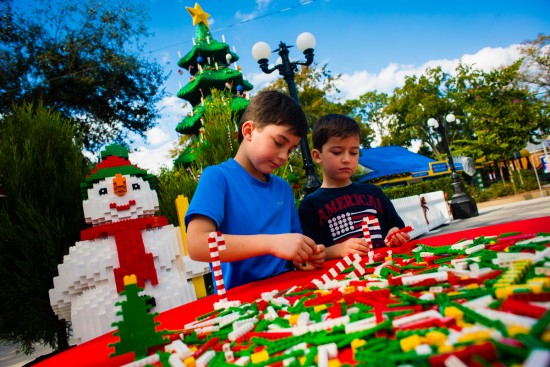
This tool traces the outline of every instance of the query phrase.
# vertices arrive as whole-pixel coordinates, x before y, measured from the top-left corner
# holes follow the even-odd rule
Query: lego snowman
[[[196,296],[193,286],[186,275],[184,261],[187,265],[190,260],[184,258],[182,239],[178,228],[170,225],[165,217],[155,216],[159,207],[157,194],[150,186],[153,176],[129,162],[127,149],[118,145],[111,145],[102,152],[102,160],[81,185],[84,198],[83,205],[86,222],[93,227],[81,231],[81,241],[71,248],[58,267],[59,275],[53,279],[54,287],[49,291],[51,305],[58,318],[72,322],[73,335],[77,343],[82,343],[113,330],[112,323],[118,320],[116,302],[121,300],[119,294],[124,288],[123,278],[127,275],[135,274],[138,286],[154,299],[154,306],[150,312],[161,312],[195,300]]]

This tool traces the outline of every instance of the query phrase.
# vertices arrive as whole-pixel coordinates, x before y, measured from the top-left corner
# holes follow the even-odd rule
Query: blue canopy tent
[[[368,173],[360,177],[359,182],[367,182],[384,176],[401,175],[405,175],[410,174],[414,177],[428,176],[431,162],[436,162],[435,160],[413,152],[399,146],[384,146],[384,147],[361,149],[361,154],[359,158],[359,163],[370,171]]]

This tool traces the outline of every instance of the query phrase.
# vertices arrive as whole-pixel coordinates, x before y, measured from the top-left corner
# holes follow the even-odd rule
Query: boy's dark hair
[[[302,138],[307,135],[308,129],[307,121],[304,113],[301,107],[294,99],[287,95],[278,91],[272,90],[268,90],[260,93],[253,98],[241,117],[238,128],[238,139],[239,143],[243,141],[242,128],[242,124],[247,121],[253,121],[257,129],[270,125],[283,125],[288,126],[293,134]]]
[[[323,145],[327,142],[330,137],[346,138],[352,136],[359,136],[360,138],[361,133],[359,124],[354,120],[347,116],[339,114],[329,114],[320,118],[313,128],[312,137],[313,148],[321,151]]]

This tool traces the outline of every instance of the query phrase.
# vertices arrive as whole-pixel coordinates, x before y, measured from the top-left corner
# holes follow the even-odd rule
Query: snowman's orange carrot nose
[[[113,179],[113,183],[114,193],[119,196],[123,196],[126,194],[127,190],[126,178],[120,174],[117,173]]]

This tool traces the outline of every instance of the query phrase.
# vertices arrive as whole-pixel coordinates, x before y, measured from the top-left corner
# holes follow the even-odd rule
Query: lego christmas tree
[[[169,341],[163,337],[168,331],[157,332],[155,328],[159,323],[154,320],[158,313],[150,314],[149,311],[152,306],[148,302],[152,298],[146,295],[140,296],[139,293],[144,290],[137,287],[136,275],[124,276],[124,283],[125,287],[121,294],[126,296],[126,301],[116,303],[116,305],[121,307],[121,311],[116,314],[122,316],[122,320],[112,324],[118,328],[114,333],[113,336],[119,336],[119,341],[108,346],[114,347],[115,351],[111,356],[115,356],[134,351],[136,360],[148,356],[148,348],[165,344]]]
[[[212,37],[207,19],[211,16],[196,3],[193,8],[189,7],[186,8],[192,17],[193,25],[197,27],[192,49],[178,61],[178,66],[188,71],[191,76],[189,82],[178,91],[177,96],[189,102],[192,106],[192,111],[176,126],[176,131],[181,134],[190,136],[192,140],[190,144],[175,161],[175,165],[187,167],[194,161],[197,153],[206,144],[203,138],[202,129],[208,129],[208,123],[202,119],[205,103],[212,103],[209,98],[213,89],[228,91],[231,96],[230,107],[237,119],[250,102],[246,97],[246,92],[251,90],[253,86],[243,78],[242,74],[236,65],[238,58],[237,54],[231,51],[225,40],[219,42]],[[234,126],[230,126],[229,131],[234,130]],[[234,121],[227,121],[231,125]],[[234,68],[230,68],[233,63]]]

